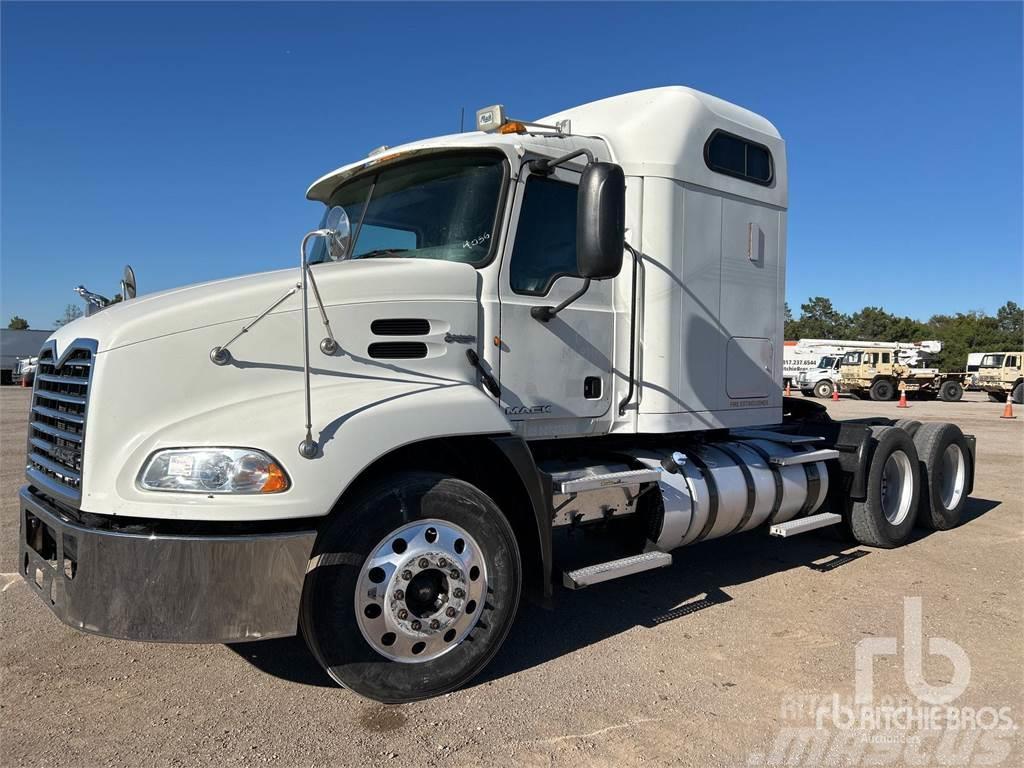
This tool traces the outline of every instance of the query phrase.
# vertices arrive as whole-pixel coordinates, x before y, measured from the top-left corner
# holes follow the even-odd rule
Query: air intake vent
[[[383,336],[420,336],[430,334],[430,324],[426,319],[410,318],[375,319],[371,324],[371,331],[374,335]]]
[[[427,354],[427,345],[421,342],[378,342],[370,345],[368,351],[369,357],[377,359],[408,359],[425,358]]]

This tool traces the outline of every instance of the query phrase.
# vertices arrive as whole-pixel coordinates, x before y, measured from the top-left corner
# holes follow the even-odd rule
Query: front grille
[[[76,503],[80,501],[84,440],[89,388],[95,355],[96,343],[90,340],[77,340],[57,359],[54,342],[49,342],[40,352],[35,378],[30,416],[28,455],[26,472],[29,480],[43,492],[63,497]]]

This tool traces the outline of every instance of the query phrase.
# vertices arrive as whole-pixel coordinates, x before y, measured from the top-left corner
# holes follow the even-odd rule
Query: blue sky
[[[917,317],[975,309],[992,312],[1008,299],[1022,302],[1022,4],[1016,3],[570,4],[90,4],[2,4],[2,209],[0,314],[25,316],[34,327],[51,327],[79,283],[112,295],[125,262],[135,265],[142,292],[293,264],[299,239],[320,218],[319,206],[303,199],[310,180],[377,147],[456,130],[461,106],[470,125],[476,108],[501,101],[514,116],[533,117],[620,92],[679,82],[710,92],[768,116],[787,139],[790,180],[788,300],[795,310],[809,295],[829,295],[843,312],[869,304]]]

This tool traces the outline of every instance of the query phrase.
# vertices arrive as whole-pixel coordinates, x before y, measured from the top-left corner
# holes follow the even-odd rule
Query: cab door
[[[534,307],[555,306],[579,291],[585,282],[576,275],[576,236],[577,192],[580,173],[563,167],[546,176],[524,170],[515,186],[513,217],[499,278],[500,320],[500,374],[501,400],[507,416],[524,436],[558,436],[606,431],[605,415],[610,419],[612,392],[612,364],[615,323],[612,280],[592,280],[586,293],[546,323],[531,317]]]

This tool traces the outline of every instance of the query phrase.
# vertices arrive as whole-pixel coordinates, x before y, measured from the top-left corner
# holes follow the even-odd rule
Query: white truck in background
[[[552,631],[563,631],[554,601],[556,582],[571,590],[669,565],[679,548],[761,527],[781,538],[835,525],[866,546],[898,547],[917,525],[943,530],[957,525],[973,486],[975,446],[955,425],[832,420],[821,404],[781,394],[787,203],[786,144],[768,119],[688,87],[666,87],[615,96],[530,122],[511,119],[499,105],[477,112],[478,131],[382,148],[313,182],[306,196],[323,204],[322,222],[302,238],[298,267],[132,297],[62,327],[43,345],[33,391],[18,566],[27,583],[62,621],[85,632],[146,641],[232,643],[301,633],[316,659],[335,681],[379,702],[404,702],[442,694],[470,681],[498,653],[524,592],[553,605]],[[614,559],[565,566],[582,555],[576,535],[555,545],[557,529],[603,530],[621,551]]]
[[[784,369],[790,370],[790,375],[784,378],[784,387],[788,377],[791,388],[800,390],[804,396],[812,396],[828,399],[839,386],[841,363],[846,352],[857,349],[875,349],[896,350],[899,360],[907,365],[917,365],[928,357],[941,351],[942,346],[940,341],[904,342],[878,342],[851,340],[810,339],[801,339],[795,342],[786,342],[784,355],[788,362]],[[807,365],[813,359],[814,363]]]
[[[50,330],[12,329],[0,329],[0,384],[9,385],[21,381],[22,361],[35,355],[43,343],[54,332]]]

